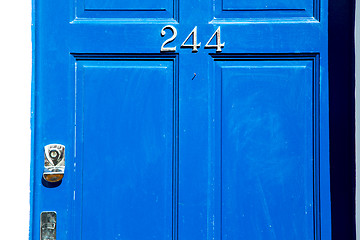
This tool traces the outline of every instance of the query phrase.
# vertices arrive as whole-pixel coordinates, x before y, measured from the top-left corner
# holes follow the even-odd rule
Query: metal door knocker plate
[[[54,183],[56,182],[60,182],[62,179],[64,175],[65,167],[65,146],[60,144],[49,144],[44,147],[44,167],[43,178],[48,182]]]

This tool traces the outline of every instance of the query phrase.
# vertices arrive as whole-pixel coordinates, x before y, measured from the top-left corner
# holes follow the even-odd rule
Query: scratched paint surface
[[[311,239],[314,231],[313,212],[313,155],[312,96],[313,86],[311,62],[273,62],[269,61],[261,64],[249,62],[239,62],[231,64],[224,63],[222,67],[222,194],[222,209],[223,239],[234,239],[240,235],[247,239]]]

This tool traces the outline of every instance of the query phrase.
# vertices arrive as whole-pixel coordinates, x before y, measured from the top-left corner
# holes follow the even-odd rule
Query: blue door
[[[62,1],[34,0],[34,82],[33,86],[31,239],[46,239],[69,240],[241,240],[331,240],[328,116],[327,26],[327,0],[243,0],[66,0]],[[65,171],[49,180],[45,172],[54,170],[57,163],[45,161],[62,154]],[[47,153],[49,146],[65,146],[55,151]]]

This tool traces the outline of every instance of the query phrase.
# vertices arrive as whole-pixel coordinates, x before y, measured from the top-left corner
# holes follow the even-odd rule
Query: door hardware
[[[61,181],[63,177],[65,168],[65,146],[60,144],[49,144],[44,147],[44,167],[43,178],[48,182],[52,182],[52,183]]]
[[[41,226],[40,233],[40,240],[56,240],[56,219],[57,215],[56,212],[52,211],[48,211],[50,212],[42,212],[40,218],[40,228]]]

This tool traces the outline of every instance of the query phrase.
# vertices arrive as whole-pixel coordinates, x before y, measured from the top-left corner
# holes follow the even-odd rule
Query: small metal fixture
[[[65,146],[60,144],[49,144],[44,147],[44,168],[43,177],[46,181],[54,183],[57,182],[61,181],[64,175],[65,167]]]
[[[50,212],[43,212],[41,213],[40,222],[40,240],[56,240],[56,219],[57,215],[56,212],[52,211],[48,211]]]

